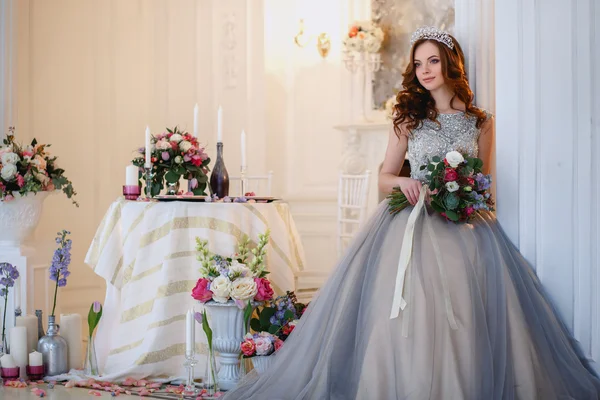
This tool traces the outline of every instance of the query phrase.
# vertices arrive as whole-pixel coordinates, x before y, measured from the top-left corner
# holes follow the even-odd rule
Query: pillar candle
[[[133,165],[130,165],[126,167],[126,183],[124,183],[128,186],[137,186],[139,185],[138,180],[138,172],[139,170],[137,166]]]
[[[43,360],[42,353],[35,351],[34,351],[29,354],[29,366],[35,367],[38,366],[42,366],[43,364]]]
[[[16,366],[20,367],[20,371],[21,377],[26,377],[26,366],[28,362],[28,356],[27,331],[26,327],[22,326],[14,327],[9,329],[9,341],[10,353],[14,360]]]
[[[17,367],[17,366],[13,357],[11,354],[4,354],[0,359],[0,366],[3,368],[13,368]]]
[[[80,314],[60,314],[60,334],[64,337],[67,342],[68,348],[68,363],[69,369],[82,369],[82,320]]]
[[[37,348],[38,336],[38,321],[36,316],[30,315],[23,316],[16,317],[16,326],[22,326],[26,328],[27,332],[27,351],[32,351]]]

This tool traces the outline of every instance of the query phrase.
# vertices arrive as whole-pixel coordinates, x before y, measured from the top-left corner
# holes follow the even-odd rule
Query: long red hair
[[[397,103],[394,107],[394,116],[393,120],[395,132],[399,136],[403,133],[402,126],[406,127],[409,132],[420,127],[425,119],[437,121],[438,112],[435,106],[435,102],[429,91],[422,86],[418,80],[414,63],[415,50],[421,44],[428,41],[436,45],[439,51],[444,81],[454,93],[450,105],[456,97],[466,105],[465,114],[477,117],[476,127],[480,128],[487,118],[485,112],[472,104],[474,96],[469,86],[465,68],[465,59],[463,51],[454,37],[450,36],[454,44],[454,49],[451,49],[446,45],[435,40],[425,39],[420,39],[415,42],[411,49],[409,62],[403,76],[403,89],[396,97]]]

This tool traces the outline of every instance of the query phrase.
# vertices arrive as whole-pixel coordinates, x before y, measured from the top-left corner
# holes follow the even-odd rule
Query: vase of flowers
[[[383,30],[375,23],[371,21],[357,21],[352,24],[343,40],[344,51],[360,53],[362,52],[374,54],[379,52],[382,46],[383,41],[385,37]]]
[[[70,274],[68,269],[71,259],[70,253],[72,244],[71,240],[66,238],[71,232],[64,230],[59,232],[55,242],[59,245],[54,253],[50,269],[50,279],[55,282],[54,299],[52,312],[48,319],[48,329],[46,335],[41,338],[38,342],[38,351],[42,354],[46,375],[51,376],[59,375],[68,372],[68,353],[67,342],[59,333],[59,326],[55,321],[55,313],[58,289],[67,285],[67,278]]]
[[[152,196],[157,196],[166,184],[170,192],[179,190],[179,182],[181,178],[188,180],[188,190],[195,195],[204,195],[207,184],[210,159],[201,145],[195,137],[175,127],[151,138],[151,157],[153,172],[151,188]],[[145,148],[139,148],[139,155],[132,160],[133,164],[141,168],[145,162]]]
[[[17,278],[19,277],[19,273],[16,267],[11,264],[3,261],[0,265],[0,298],[4,298],[4,306],[2,324],[2,330],[0,339],[1,341],[0,346],[0,354],[7,354],[9,349],[8,349],[6,333],[6,320],[8,297],[9,288],[13,287]]]
[[[15,141],[14,134],[14,128],[11,127],[7,136],[0,145],[0,245],[7,246],[19,246],[33,231],[37,225],[41,215],[43,202],[49,193],[60,190],[78,206],[78,204],[73,198],[76,194],[71,181],[66,178],[63,169],[59,168],[55,157],[51,156],[47,149],[50,145],[39,144],[35,139],[28,145],[23,145]]]
[[[212,336],[214,348],[219,354],[221,367],[218,374],[219,387],[226,390],[232,389],[238,383],[240,376],[239,363],[241,352],[239,344],[249,329],[249,317],[256,306],[262,302],[272,299],[274,293],[269,282],[266,278],[268,272],[264,263],[270,232],[260,234],[258,245],[250,251],[248,238],[244,237],[238,247],[237,253],[232,257],[226,258],[209,252],[207,242],[197,239],[198,259],[201,263],[201,276],[192,292],[192,297],[204,304],[212,322]]]
[[[88,330],[89,328],[88,340],[85,358],[84,369],[85,376],[99,376],[98,364],[96,355],[94,338],[93,333],[99,322],[102,316],[102,305],[96,300],[91,306],[88,315]]]

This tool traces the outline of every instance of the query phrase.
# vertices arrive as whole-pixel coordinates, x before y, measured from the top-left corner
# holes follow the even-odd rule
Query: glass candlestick
[[[193,394],[195,395],[199,393],[199,391],[196,387],[194,381],[194,366],[198,363],[194,356],[194,354],[186,353],[185,358],[186,356],[186,361],[184,365],[188,373],[187,381],[184,390],[186,394]]]
[[[241,188],[241,192],[240,196],[244,197],[248,189],[246,176],[247,168],[246,166],[241,166],[240,169],[240,175],[241,177],[240,182]]]
[[[156,174],[152,172],[152,166],[148,167],[144,166],[144,173],[146,189],[146,200],[149,200],[153,198],[152,191],[152,181],[155,175]]]

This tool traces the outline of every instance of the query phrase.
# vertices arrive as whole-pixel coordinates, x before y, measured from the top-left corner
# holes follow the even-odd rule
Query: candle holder
[[[33,366],[27,365],[26,368],[26,373],[30,380],[34,381],[35,380],[39,380],[43,379],[45,372],[44,366],[43,365],[37,366]]]
[[[241,166],[240,169],[240,175],[241,177],[240,182],[241,188],[241,192],[240,196],[244,197],[246,193],[247,188],[247,181],[246,177],[247,167],[245,166]]]
[[[12,368],[0,368],[0,375],[4,380],[5,381],[18,380],[20,375],[20,367],[16,367]]]
[[[141,191],[141,189],[139,185],[123,185],[123,194],[126,200],[136,200],[140,197]]]
[[[197,363],[193,353],[186,352],[186,361],[184,365],[188,373],[188,377],[184,391],[187,394],[191,394],[196,395],[200,392],[196,387],[194,381],[194,367]]]
[[[156,174],[152,172],[152,165],[149,167],[144,166],[144,171],[146,190],[146,200],[149,200],[153,198],[152,193],[152,181]]]

